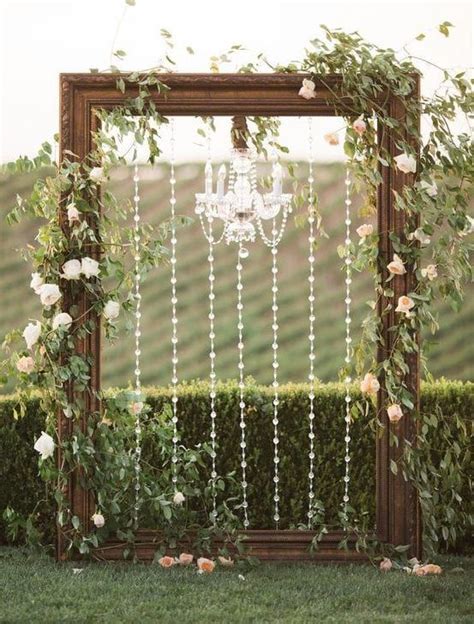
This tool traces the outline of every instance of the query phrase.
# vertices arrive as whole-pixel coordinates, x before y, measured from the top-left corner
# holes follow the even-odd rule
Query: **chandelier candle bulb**
[[[224,164],[222,164],[218,171],[217,192],[217,196],[218,200],[222,200],[224,197],[224,191],[225,193],[224,185],[227,173],[226,168]]]

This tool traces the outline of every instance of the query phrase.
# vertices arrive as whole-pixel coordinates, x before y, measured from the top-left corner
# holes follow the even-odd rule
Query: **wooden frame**
[[[159,79],[171,88],[165,94],[153,93],[152,97],[159,111],[165,115],[182,116],[206,115],[225,116],[335,116],[335,97],[340,87],[340,77],[335,75],[316,81],[316,98],[307,101],[297,95],[304,75],[298,74],[162,74]],[[394,545],[409,544],[411,555],[421,556],[421,530],[420,511],[415,492],[400,473],[394,475],[390,469],[391,460],[398,461],[403,451],[404,438],[412,442],[415,432],[414,419],[408,414],[390,430],[399,438],[398,446],[390,445],[388,419],[384,409],[385,397],[382,389],[378,397],[379,416],[385,426],[381,436],[377,438],[376,461],[376,534],[380,540]],[[124,93],[116,89],[116,76],[101,74],[63,74],[60,78],[61,105],[60,112],[60,143],[61,157],[69,151],[82,160],[93,149],[92,134],[98,123],[94,110],[117,107],[138,94],[137,86],[127,85]],[[332,532],[324,538],[317,553],[311,555],[308,548],[314,533],[299,531],[251,530],[246,532],[253,554],[263,559],[333,561],[347,561],[364,559],[360,552],[338,550],[341,532]],[[412,177],[392,168],[380,167],[384,182],[379,188],[377,201],[379,240],[379,249],[384,267],[391,260],[393,253],[389,233],[403,234],[405,214],[394,209],[394,193],[413,181]],[[72,513],[79,517],[83,526],[89,525],[92,512],[90,494],[79,487],[77,477],[72,475],[66,491]],[[100,366],[101,338],[100,319],[96,319],[98,328],[78,344],[78,351],[94,358],[90,385],[93,392],[100,389]],[[403,119],[406,113],[403,102],[385,91],[379,97],[380,106],[388,116]],[[137,550],[140,559],[149,560],[154,556],[154,531],[144,529],[139,532]],[[415,396],[417,410],[419,397],[419,357],[415,355],[409,361],[408,386]],[[383,317],[383,332],[385,347],[379,349],[378,359],[383,360],[391,347],[392,338],[388,328],[395,324],[394,311]],[[111,541],[95,552],[98,558],[121,559],[124,544],[118,541]],[[393,279],[394,300],[413,288],[413,277],[408,273]],[[379,130],[379,142],[393,155],[399,153],[394,135]],[[99,409],[93,393],[86,392],[83,397],[86,408],[82,424],[85,428],[87,413]],[[71,422],[61,413],[58,418],[58,437],[62,440],[70,434]],[[62,559],[66,557],[64,541],[58,529],[57,558]],[[348,102],[338,99],[338,111],[354,116]],[[412,97],[419,98],[419,77],[414,75],[415,87]],[[83,313],[89,307],[84,298],[78,302]],[[379,312],[386,306],[387,301],[380,301]],[[97,248],[93,256],[98,259],[100,252]]]

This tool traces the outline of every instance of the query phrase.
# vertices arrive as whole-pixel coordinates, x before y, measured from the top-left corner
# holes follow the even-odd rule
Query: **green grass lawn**
[[[472,593],[474,559],[455,557],[439,559],[446,572],[442,576],[418,578],[399,572],[383,574],[370,566],[332,566],[263,564],[250,568],[220,569],[210,575],[197,575],[195,568],[162,570],[159,566],[123,564],[57,564],[46,556],[30,555],[18,549],[4,548],[0,550],[0,622],[29,623],[70,622],[133,623],[284,623],[331,622],[341,624],[348,622],[421,622],[430,623],[474,622],[474,607]],[[72,570],[79,565],[84,568],[79,575]]]

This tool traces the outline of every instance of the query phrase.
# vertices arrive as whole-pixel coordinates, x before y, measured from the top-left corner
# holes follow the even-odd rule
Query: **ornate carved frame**
[[[281,74],[162,74],[159,79],[171,88],[164,95],[156,92],[152,96],[161,114],[177,116],[211,115],[220,116],[335,116],[335,98],[340,86],[340,77],[335,75],[316,81],[316,98],[307,101],[297,95],[303,75]],[[415,420],[408,414],[391,430],[399,439],[399,445],[390,445],[388,420],[384,409],[384,393],[381,389],[378,398],[379,416],[385,426],[377,439],[376,458],[376,534],[381,541],[397,545],[409,544],[412,555],[421,556],[421,523],[419,507],[415,492],[399,472],[395,476],[390,469],[390,462],[400,458],[405,440],[414,440]],[[73,153],[81,160],[92,150],[92,134],[98,123],[94,111],[122,105],[131,97],[138,95],[137,87],[128,84],[123,94],[116,87],[116,76],[101,74],[62,74],[60,78],[61,105],[60,110],[60,154]],[[337,549],[343,533],[336,531],[325,536],[317,553],[311,555],[308,548],[314,533],[307,531],[248,530],[247,536],[254,555],[262,559],[286,560],[344,561],[364,559],[360,553]],[[383,267],[392,258],[390,232],[403,233],[405,215],[394,206],[394,191],[400,192],[404,185],[413,183],[413,177],[389,167],[380,167],[383,183],[379,188],[377,203],[378,216],[379,246]],[[101,320],[97,318],[97,329],[78,344],[78,351],[92,356],[94,361],[90,385],[95,392],[100,389]],[[73,514],[77,515],[85,527],[89,523],[92,512],[90,494],[81,489],[74,474],[68,483],[67,494]],[[380,94],[380,105],[389,117],[403,119],[406,113],[403,102],[386,92]],[[136,553],[140,559],[147,560],[153,558],[155,530],[140,530]],[[410,359],[407,383],[416,398],[416,410],[419,397],[419,363],[417,355]],[[97,557],[110,560],[122,558],[123,543],[116,539],[96,551]],[[384,348],[379,348],[378,359],[383,360],[391,347],[392,336],[388,330],[395,320],[392,312],[383,317]],[[408,273],[393,279],[394,300],[413,288],[412,277]],[[395,156],[398,152],[395,135],[379,132],[378,141]],[[93,393],[85,392],[84,397],[86,408],[82,424],[85,428],[88,413],[99,408]],[[70,435],[71,423],[61,412],[58,418],[58,434],[60,439]],[[57,531],[57,557],[62,560],[66,555],[62,535]],[[415,76],[415,87],[412,97],[419,98],[419,79]],[[84,297],[78,303],[84,312],[88,307]],[[380,301],[379,311],[386,307],[387,301]],[[99,250],[95,249],[94,257],[99,258]],[[341,111],[341,99],[337,103]]]

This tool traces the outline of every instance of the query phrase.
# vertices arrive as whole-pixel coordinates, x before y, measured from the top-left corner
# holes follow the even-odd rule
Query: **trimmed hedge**
[[[37,400],[32,400],[23,419],[16,421],[13,416],[15,397],[2,397],[0,401],[0,513],[8,505],[21,513],[30,513],[38,500],[45,497],[44,485],[37,476],[37,457],[32,445],[42,429],[44,418]],[[307,508],[308,438],[308,410],[307,385],[289,384],[280,388],[280,502],[281,528],[294,526],[304,521]],[[344,387],[340,384],[326,384],[317,386],[315,402],[315,492],[326,508],[326,521],[333,524],[343,496],[344,448]],[[272,389],[249,382],[246,389],[246,404],[249,517],[253,528],[272,527],[273,483],[273,462]],[[351,428],[351,503],[357,511],[367,511],[373,520],[375,509],[375,436],[370,417],[356,419]],[[219,475],[235,471],[238,480],[240,473],[239,389],[235,382],[218,383],[216,402],[217,417],[216,422],[218,449],[217,464]],[[434,412],[453,423],[458,419],[470,427],[474,410],[474,384],[448,381],[422,385],[421,405],[423,413],[430,414]],[[209,440],[210,428],[208,386],[206,382],[193,382],[179,387],[179,416],[183,442],[190,446]],[[145,388],[148,403],[157,414],[171,401],[171,390],[166,388]],[[466,442],[461,436],[459,427],[452,426],[452,439],[465,448]],[[448,443],[444,438],[436,441],[441,454]],[[467,483],[463,494],[464,504],[471,504]],[[47,522],[51,522],[51,513],[47,513]],[[0,539],[5,539],[1,525]]]

